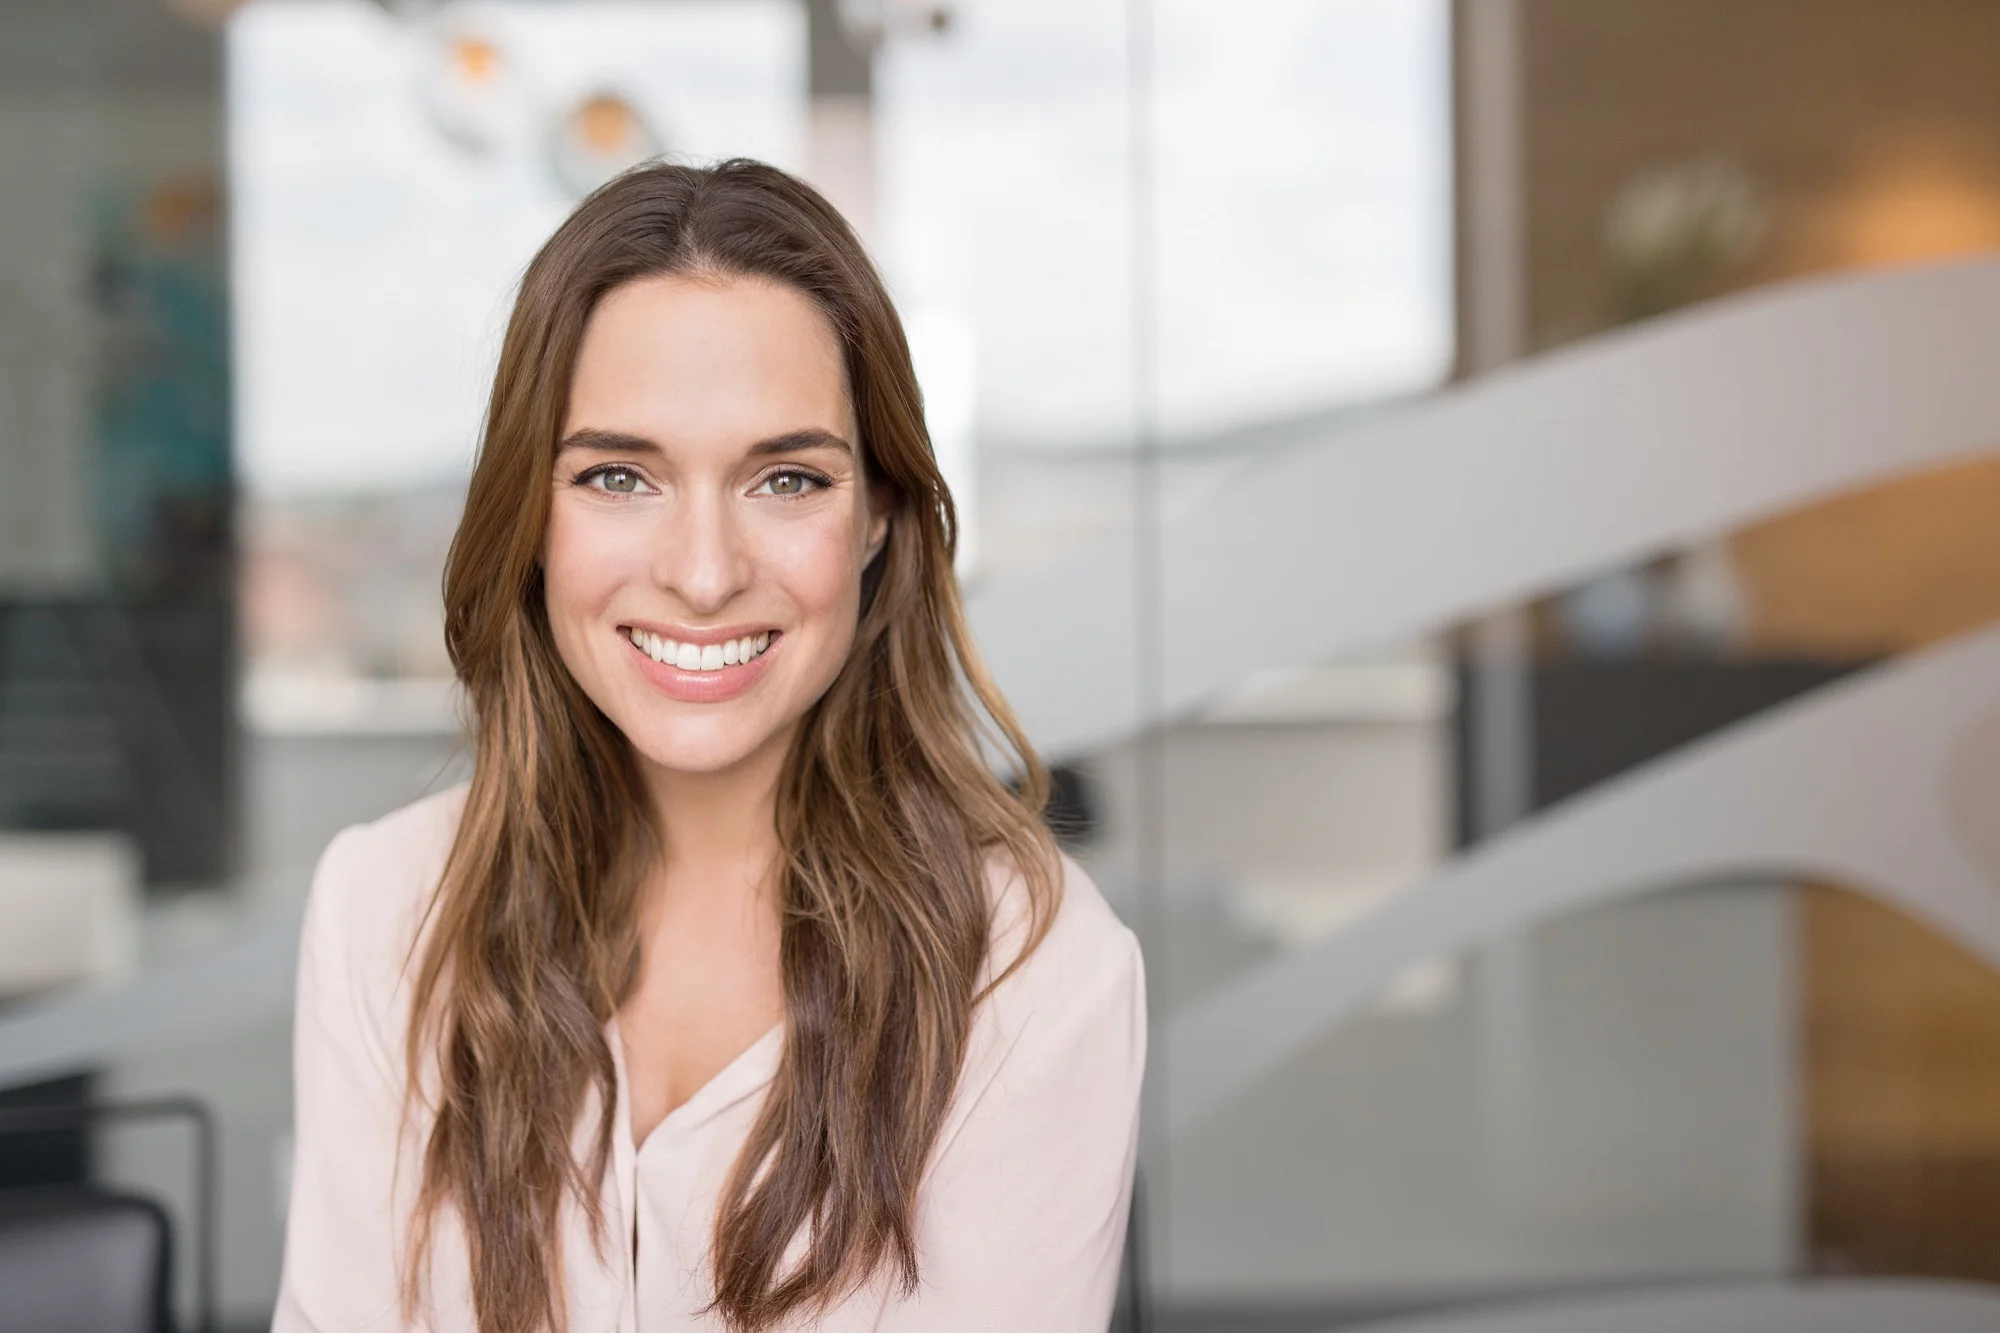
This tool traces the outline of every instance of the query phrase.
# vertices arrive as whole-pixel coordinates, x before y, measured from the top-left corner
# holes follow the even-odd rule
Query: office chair
[[[133,1195],[79,1185],[0,1189],[0,1325],[9,1333],[174,1333],[171,1294],[174,1227],[157,1202]],[[188,1097],[142,1101],[0,1108],[0,1135],[76,1128],[105,1121],[183,1119],[195,1127],[197,1300],[195,1333],[213,1333],[215,1326],[215,1266],[216,1150],[214,1121],[204,1105]]]

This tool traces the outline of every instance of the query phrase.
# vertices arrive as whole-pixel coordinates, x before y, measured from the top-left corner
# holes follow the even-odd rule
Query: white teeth
[[[675,666],[680,670],[710,672],[750,662],[768,648],[771,636],[768,631],[717,644],[704,645],[681,643],[634,628],[626,631],[632,642],[656,662]]]

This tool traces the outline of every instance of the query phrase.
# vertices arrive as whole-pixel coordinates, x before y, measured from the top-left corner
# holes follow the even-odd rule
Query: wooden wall
[[[1765,188],[1773,221],[1763,255],[1729,285],[1741,287],[1840,268],[1912,261],[2000,248],[2000,5],[1970,0],[1522,0],[1529,342],[1540,347],[1601,328],[1608,315],[1601,232],[1612,198],[1635,174],[1719,152],[1735,160]]]
[[[1720,154],[1756,180],[1769,206],[1769,227],[1757,256],[1714,287],[1719,293],[1835,270],[2000,251],[2000,4],[1985,0],[1521,0],[1526,317],[1530,347],[1545,348],[1605,328],[1615,317],[1603,235],[1614,198],[1637,174]],[[1801,937],[1802,1062],[1810,1244],[1822,1268],[2000,1277],[2000,979],[1913,921],[1834,888],[1807,891]],[[2000,455],[1993,461],[1902,480],[1737,533],[1732,544],[1754,604],[1754,651],[1780,656],[1845,657],[1901,652],[2000,619]],[[2000,374],[2000,348],[1964,348],[1963,356],[1994,357]]]

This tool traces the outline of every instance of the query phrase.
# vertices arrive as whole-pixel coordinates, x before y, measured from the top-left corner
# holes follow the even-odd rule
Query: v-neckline
[[[776,1057],[786,1025],[782,1018],[718,1070],[685,1099],[664,1115],[642,1138],[634,1134],[630,1077],[621,1030],[615,1012],[606,1023],[606,1035],[614,1060],[619,1100],[617,1119],[620,1134],[631,1147],[635,1164],[651,1143],[665,1131],[707,1118],[763,1085],[775,1071]]]

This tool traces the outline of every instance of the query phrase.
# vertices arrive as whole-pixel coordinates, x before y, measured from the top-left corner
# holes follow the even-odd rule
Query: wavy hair
[[[996,856],[1028,889],[1030,930],[1008,973],[1046,933],[1061,889],[1056,848],[1042,817],[1047,775],[973,650],[953,569],[955,511],[932,454],[907,341],[884,286],[849,226],[811,187],[770,166],[738,159],[707,167],[653,163],[617,177],[583,201],[526,268],[504,338],[475,468],[444,575],[446,645],[470,703],[475,763],[465,806],[417,952],[407,1057],[412,1100],[433,1103],[403,1282],[406,1313],[417,1309],[439,1210],[452,1207],[463,1221],[481,1333],[565,1328],[560,1216],[578,1205],[602,1254],[608,1225],[599,1201],[614,1136],[615,1072],[604,1026],[637,981],[639,878],[662,844],[630,745],[569,675],[549,634],[540,567],[555,452],[585,325],[602,296],[624,283],[654,275],[746,276],[786,284],[812,299],[840,341],[866,474],[891,504],[887,543],[866,571],[857,633],[841,673],[805,716],[777,788],[786,1038],[778,1072],[718,1204],[712,1258],[714,1309],[738,1333],[754,1333],[831,1302],[884,1272],[907,1293],[919,1277],[913,1220],[917,1190],[959,1076],[994,922],[988,875]],[[804,1232],[803,1258],[787,1266],[787,1245]]]

